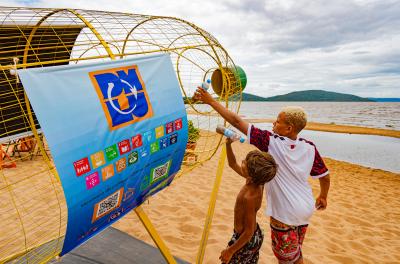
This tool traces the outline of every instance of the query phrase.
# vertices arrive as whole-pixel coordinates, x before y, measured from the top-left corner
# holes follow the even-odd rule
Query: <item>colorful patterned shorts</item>
[[[308,225],[295,226],[291,226],[281,223],[275,219],[271,218],[271,231],[272,249],[275,255],[280,263],[293,263],[299,259],[302,255],[301,249],[305,235]]]
[[[263,242],[264,236],[264,235],[258,224],[257,223],[257,228],[249,242],[238,251],[234,254],[229,263],[230,264],[254,264],[258,263],[259,255],[259,251]],[[232,237],[228,244],[228,246],[230,246],[235,243],[235,241],[239,239],[240,234],[239,234],[235,232]]]

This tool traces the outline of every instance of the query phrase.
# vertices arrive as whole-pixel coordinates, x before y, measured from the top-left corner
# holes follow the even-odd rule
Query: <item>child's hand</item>
[[[316,200],[315,204],[315,208],[318,210],[325,210],[327,206],[327,198],[319,196]]]
[[[194,99],[199,100],[206,104],[209,104],[214,100],[210,94],[205,90],[200,87],[198,87],[193,97]]]
[[[228,248],[224,249],[221,253],[221,254],[219,258],[220,259],[222,263],[229,263],[229,262],[231,259],[233,255],[233,253],[228,249],[230,248]]]

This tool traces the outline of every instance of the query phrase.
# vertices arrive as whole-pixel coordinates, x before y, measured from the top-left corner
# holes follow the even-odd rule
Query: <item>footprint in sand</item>
[[[183,224],[178,227],[180,231],[181,231],[185,233],[196,234],[201,233],[202,229],[201,227],[197,226],[194,224]]]
[[[349,244],[351,248],[355,250],[357,252],[362,252],[364,254],[371,253],[371,250],[368,249],[366,244],[365,246],[364,244],[357,241],[348,241],[347,244]]]
[[[371,228],[375,226],[370,223],[359,218],[356,218],[351,216],[347,216],[345,219],[345,221],[355,225],[365,227],[363,228],[367,227]]]

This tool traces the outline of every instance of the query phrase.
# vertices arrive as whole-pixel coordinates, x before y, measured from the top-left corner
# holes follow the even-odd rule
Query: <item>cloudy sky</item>
[[[301,90],[319,89],[353,94],[365,97],[400,97],[400,0],[263,0],[193,0],[189,1],[165,0],[138,1],[134,0],[33,0],[0,0],[0,6],[64,7],[113,11],[153,15],[173,16],[190,21],[214,35],[230,54],[236,64],[241,66],[246,72],[248,79],[247,92],[266,97]]]

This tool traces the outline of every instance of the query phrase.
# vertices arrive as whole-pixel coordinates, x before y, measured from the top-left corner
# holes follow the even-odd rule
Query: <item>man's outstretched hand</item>
[[[202,101],[203,103],[207,104],[211,104],[211,101],[212,103],[214,99],[212,97],[209,93],[200,87],[198,87],[193,97],[193,99]]]

